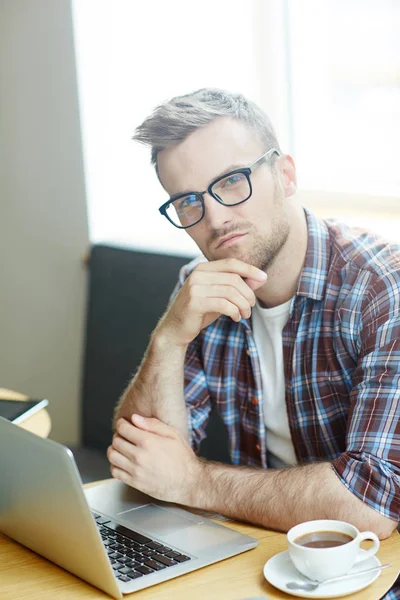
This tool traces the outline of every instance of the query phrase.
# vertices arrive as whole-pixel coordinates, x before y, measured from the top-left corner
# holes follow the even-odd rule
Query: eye
[[[220,186],[223,188],[227,188],[232,187],[238,184],[243,182],[246,178],[244,174],[242,173],[237,173],[229,176],[225,179],[221,181]]]
[[[192,194],[194,195],[189,195],[183,198],[179,199],[176,202],[175,206],[177,210],[186,210],[189,208],[197,207],[200,203],[196,195]]]
[[[179,203],[179,207],[182,208],[187,208],[191,206],[195,200],[195,197],[189,196],[180,201]]]

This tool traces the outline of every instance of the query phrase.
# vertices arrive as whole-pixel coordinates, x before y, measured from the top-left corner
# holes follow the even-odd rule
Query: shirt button
[[[252,400],[252,404],[255,406],[259,405],[258,404],[258,399],[257,397],[253,397]]]
[[[251,353],[250,351],[251,350],[247,348],[246,351],[246,353],[249,357]]]
[[[261,450],[260,444],[256,444],[256,448],[258,452],[259,451]]]

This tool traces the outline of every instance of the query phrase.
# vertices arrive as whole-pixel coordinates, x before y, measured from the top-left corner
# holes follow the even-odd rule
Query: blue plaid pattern
[[[353,229],[332,220],[320,220],[306,210],[308,230],[308,248],[296,295],[292,300],[289,319],[283,331],[283,345],[287,409],[292,438],[298,462],[330,461],[335,472],[348,489],[375,510],[398,522],[400,518],[400,248],[364,230]],[[228,431],[232,464],[268,467],[262,397],[262,386],[259,359],[251,328],[251,320],[241,320],[238,324],[224,315],[201,332],[188,347],[185,364],[185,398],[193,447],[197,450],[203,438],[211,407],[218,409]],[[199,261],[205,258],[193,261],[182,269],[173,297]],[[400,588],[396,587],[386,595],[385,600],[400,599]]]

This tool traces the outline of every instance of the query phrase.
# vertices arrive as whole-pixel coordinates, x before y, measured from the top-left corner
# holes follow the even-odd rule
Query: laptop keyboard
[[[94,517],[116,577],[123,582],[128,582],[163,569],[191,560],[191,558],[156,541],[121,525],[96,513],[92,512]]]

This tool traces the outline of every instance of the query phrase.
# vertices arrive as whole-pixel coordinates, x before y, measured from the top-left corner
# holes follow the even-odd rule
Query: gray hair
[[[211,88],[203,88],[186,95],[175,97],[155,108],[152,114],[140,125],[136,128],[133,139],[151,147],[151,161],[157,170],[157,154],[167,148],[181,142],[194,131],[220,117],[230,117],[245,122],[254,130],[265,145],[267,150],[273,147],[280,149],[274,130],[267,116],[260,107],[240,94],[231,93],[223,90]]]

